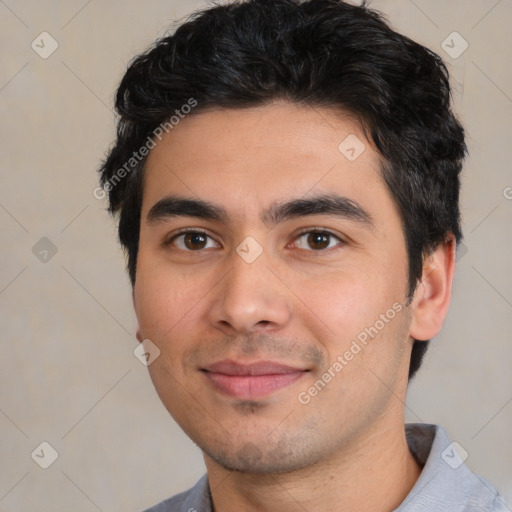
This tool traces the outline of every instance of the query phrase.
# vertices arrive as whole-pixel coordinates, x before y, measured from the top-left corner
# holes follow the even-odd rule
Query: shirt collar
[[[434,509],[438,512],[452,512],[456,510],[488,510],[489,504],[493,503],[497,495],[493,486],[486,480],[474,474],[464,463],[467,454],[460,444],[451,442],[445,430],[438,425],[415,423],[405,424],[406,438],[410,451],[423,469],[414,487],[404,500],[394,512],[426,512]],[[190,491],[183,502],[181,508],[181,512],[212,512],[212,501],[206,473]],[[468,501],[468,496],[474,508],[466,509],[465,505]]]

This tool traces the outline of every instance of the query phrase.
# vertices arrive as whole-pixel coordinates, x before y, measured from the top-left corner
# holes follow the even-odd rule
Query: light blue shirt
[[[463,461],[466,457],[463,448],[450,442],[446,432],[441,426],[427,424],[414,423],[405,425],[406,436],[410,451],[423,468],[420,476],[410,493],[394,512],[512,512],[512,508],[506,505],[502,497],[490,482],[472,472]],[[206,473],[191,489],[166,500],[144,512],[212,512],[212,502]]]

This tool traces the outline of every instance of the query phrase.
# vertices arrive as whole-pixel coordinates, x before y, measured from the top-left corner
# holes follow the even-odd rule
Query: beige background
[[[0,219],[2,246],[0,272],[0,304],[3,347],[0,405],[0,511],[137,511],[192,485],[205,472],[200,452],[177,427],[158,400],[144,366],[131,354],[136,345],[130,289],[113,224],[105,212],[106,203],[93,198],[98,164],[114,135],[113,94],[130,58],[162,34],[172,21],[206,4],[201,1],[155,0],[147,2],[131,0],[0,0],[1,46],[0,88],[1,156]],[[406,420],[442,424],[469,454],[468,465],[494,483],[512,504],[512,265],[512,182],[511,165],[512,75],[510,39],[512,8],[511,0],[380,0],[372,3],[387,14],[394,27],[439,52],[447,61],[457,82],[454,103],[467,132],[471,155],[465,167],[462,206],[467,253],[459,259],[452,306],[443,331],[433,343],[425,364],[409,391]],[[30,455],[43,440],[51,444],[60,456],[47,470],[40,468]],[[42,59],[31,47],[31,42],[45,30],[60,44],[50,58]],[[450,58],[440,46],[443,40],[457,30],[470,46],[459,58]],[[42,263],[31,250],[42,237],[50,238],[58,253]]]

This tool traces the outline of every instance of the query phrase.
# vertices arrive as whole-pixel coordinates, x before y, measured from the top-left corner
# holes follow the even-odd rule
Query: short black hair
[[[306,106],[323,107],[353,115],[381,155],[383,178],[401,214],[408,255],[410,300],[421,276],[424,258],[453,234],[457,243],[461,240],[459,203],[460,173],[466,150],[463,129],[451,111],[449,76],[446,66],[436,53],[391,29],[382,14],[362,3],[359,7],[340,0],[246,0],[217,5],[195,12],[171,34],[157,41],[149,50],[132,61],[117,90],[116,109],[119,115],[116,141],[100,168],[102,188],[109,194],[109,212],[119,216],[119,239],[127,253],[130,281],[135,285],[145,158],[140,156],[140,149],[154,140],[160,126],[188,105],[189,116],[210,109],[233,109],[264,105],[280,99]],[[414,340],[408,380],[413,377],[420,366],[429,341]]]

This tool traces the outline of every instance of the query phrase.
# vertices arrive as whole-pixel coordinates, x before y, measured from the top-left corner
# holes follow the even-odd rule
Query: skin
[[[411,490],[422,471],[408,449],[404,431],[404,411],[412,338],[428,340],[438,333],[449,305],[454,268],[454,243],[452,237],[425,260],[423,277],[410,304],[406,306],[408,258],[399,213],[380,175],[380,157],[351,117],[323,109],[278,102],[257,108],[203,112],[183,119],[149,154],[145,173],[137,274],[133,296],[138,322],[137,340],[150,339],[161,351],[148,370],[161,400],[175,420],[204,453],[215,511],[390,511],[397,507]],[[270,360],[307,370],[299,380],[259,400],[241,400],[217,392],[200,369],[223,358],[241,361]],[[259,215],[274,202],[334,192],[356,202],[371,215],[372,225],[327,214],[307,215],[267,226]],[[146,218],[153,205],[170,194],[207,200],[226,209],[228,217],[224,222],[184,216],[165,218],[153,223]],[[404,306],[307,404],[299,403],[299,394],[309,389],[365,329],[372,325],[396,303]],[[337,148],[348,134],[355,134],[367,147],[355,161],[349,161]],[[249,264],[235,250],[248,235],[255,239],[264,252]],[[204,245],[187,244],[184,236],[172,238],[182,228],[207,232]],[[318,227],[334,234],[320,250],[303,231]]]

